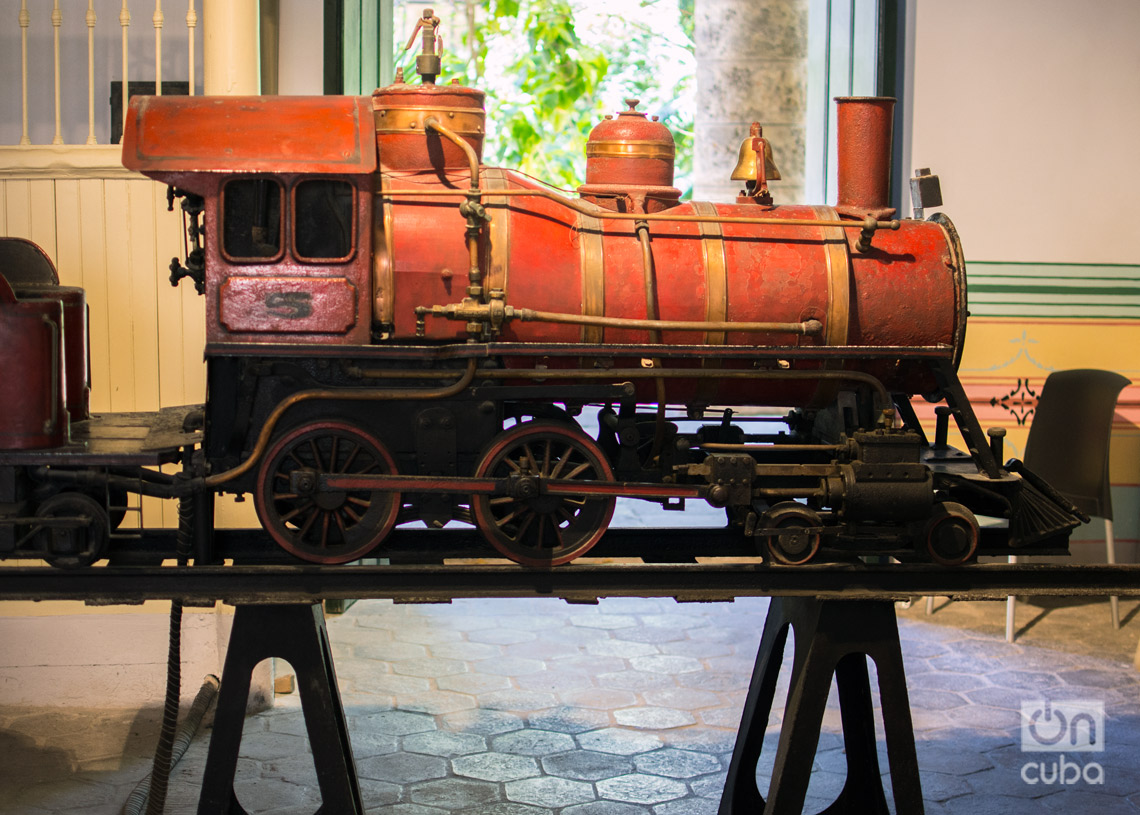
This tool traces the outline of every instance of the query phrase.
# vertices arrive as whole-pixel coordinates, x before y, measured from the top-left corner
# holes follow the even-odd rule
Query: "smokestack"
[[[893,117],[896,99],[891,97],[837,97],[838,185],[837,209],[841,214],[862,217],[869,215],[879,219],[891,218],[896,209],[889,207]]]

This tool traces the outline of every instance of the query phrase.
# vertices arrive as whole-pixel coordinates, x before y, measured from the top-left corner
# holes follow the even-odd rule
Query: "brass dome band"
[[[671,144],[665,144],[657,141],[635,140],[624,140],[620,141],[589,141],[586,146],[586,158],[622,158],[665,159],[672,160],[675,156],[675,147]]]
[[[727,321],[727,265],[721,224],[713,222],[699,222],[698,226],[702,238],[701,245],[707,292],[707,305],[706,318],[708,322],[719,323]],[[715,217],[717,214],[715,205],[709,202],[693,202],[692,207],[694,214]],[[705,332],[704,341],[706,345],[723,345],[726,341],[726,332],[720,331]]]
[[[462,136],[480,137],[484,135],[485,114],[480,110],[464,107],[444,107],[391,106],[374,110],[375,133],[380,134],[393,134],[425,131],[425,119],[434,116],[449,129]]]
[[[825,252],[828,279],[827,288],[828,292],[823,340],[823,344],[829,346],[843,346],[848,344],[851,297],[850,288],[851,263],[848,240],[843,228],[832,226],[823,226],[820,230]],[[812,407],[827,405],[837,398],[840,386],[833,380],[821,379],[814,395],[810,401]],[[834,221],[839,217],[833,207],[817,206],[812,208],[820,221]],[[823,364],[824,370],[841,368],[842,364],[829,361]]]
[[[579,243],[581,264],[582,312],[584,316],[605,316],[605,272],[604,251],[601,220],[580,212],[577,219],[576,230]],[[604,328],[600,326],[583,325],[580,334],[582,342],[590,344],[602,344],[604,340]]]
[[[826,309],[824,343],[829,346],[844,345],[848,344],[850,304],[850,261],[847,237],[842,228],[827,226],[821,228],[821,236],[823,240],[826,256],[828,280],[828,296]],[[818,206],[813,209],[821,221],[835,221],[838,217],[834,209],[824,206]]]

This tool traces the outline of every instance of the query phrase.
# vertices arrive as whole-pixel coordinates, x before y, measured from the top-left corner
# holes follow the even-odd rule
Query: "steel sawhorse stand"
[[[873,658],[877,669],[886,744],[896,811],[901,815],[922,815],[923,805],[914,738],[894,605],[888,601],[830,600],[781,596],[771,601],[718,815],[798,815],[803,809],[832,678],[837,682],[848,774],[843,789],[824,815],[888,815],[876,750],[875,726],[866,656]],[[767,800],[757,788],[755,776],[772,707],[789,627],[795,635],[791,678]]]
[[[268,657],[286,658],[295,672],[322,800],[318,815],[363,815],[364,810],[335,673],[321,603],[273,605],[237,605],[226,656],[198,808],[198,815],[246,815],[246,810],[238,803],[233,787],[252,674],[257,664]]]

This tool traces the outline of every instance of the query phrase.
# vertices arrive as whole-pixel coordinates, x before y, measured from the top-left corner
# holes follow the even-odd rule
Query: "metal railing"
[[[61,85],[64,71],[78,70],[81,63],[76,55],[69,54],[65,57],[61,49],[61,30],[71,18],[65,16],[60,0],[53,0],[50,18],[35,17],[29,10],[28,0],[21,0],[18,21],[20,32],[20,51],[21,135],[19,144],[24,147],[32,144],[29,132],[29,70],[28,59],[29,29],[50,23],[52,28],[54,109],[54,128],[53,145],[63,145],[63,120],[61,106]],[[95,102],[96,70],[96,27],[98,23],[95,0],[89,0],[83,20],[87,29],[87,145],[97,144]],[[129,0],[122,0],[118,18],[121,34],[122,96],[123,101],[121,114],[125,122],[128,94],[130,31],[132,20]],[[166,22],[161,0],[155,0],[151,17],[154,32],[155,52],[154,63],[155,93],[162,94],[163,33]],[[194,95],[196,82],[195,37],[199,19],[194,0],[188,0],[185,18],[188,36],[187,59],[189,94]],[[32,6],[38,11],[41,6],[33,0]]]

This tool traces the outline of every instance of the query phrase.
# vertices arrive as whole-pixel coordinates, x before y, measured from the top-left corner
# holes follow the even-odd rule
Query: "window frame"
[[[297,262],[309,265],[346,264],[352,262],[356,255],[359,244],[358,228],[359,208],[359,190],[356,184],[342,176],[322,175],[298,177],[289,186],[288,202],[289,206],[289,248],[292,256]],[[297,190],[302,184],[313,181],[336,181],[346,184],[351,190],[349,252],[344,256],[332,258],[302,256],[297,247]]]
[[[220,234],[217,238],[218,249],[221,256],[230,263],[249,265],[278,263],[284,258],[287,242],[287,220],[285,216],[288,197],[285,193],[288,187],[281,177],[267,174],[253,174],[249,175],[233,176],[223,181],[218,195]],[[226,205],[226,189],[232,182],[269,181],[275,183],[280,193],[278,218],[279,234],[280,238],[277,252],[271,256],[239,256],[230,254],[226,245],[227,218]]]

